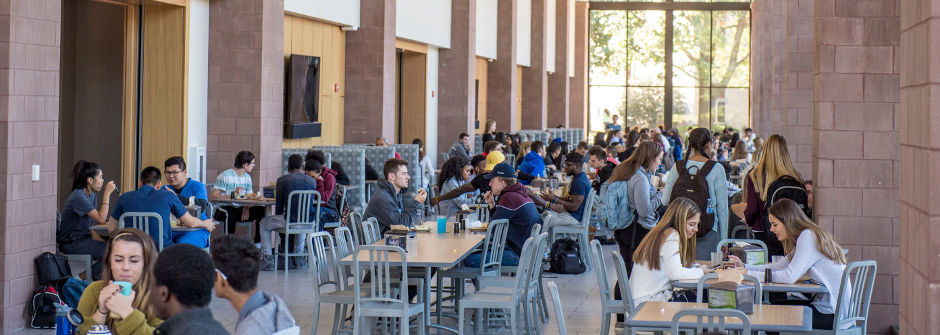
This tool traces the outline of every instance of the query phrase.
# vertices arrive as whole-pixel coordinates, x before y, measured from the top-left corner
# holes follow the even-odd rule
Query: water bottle
[[[92,325],[90,329],[87,333],[87,335],[112,335],[112,334],[109,329],[106,325]]]
[[[73,335],[77,334],[77,327],[83,323],[83,317],[79,312],[67,306],[57,307],[56,319],[56,335]]]

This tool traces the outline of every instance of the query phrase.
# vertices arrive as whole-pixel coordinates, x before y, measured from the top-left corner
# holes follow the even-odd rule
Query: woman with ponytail
[[[686,159],[678,162],[671,168],[667,175],[662,199],[664,205],[668,205],[672,197],[672,189],[679,176],[676,165],[685,164],[687,171],[697,173],[708,161],[716,146],[711,132],[705,128],[697,128],[690,133],[687,145]],[[708,185],[708,208],[700,208],[704,217],[706,215],[714,216],[714,223],[713,230],[717,231],[719,237],[712,242],[716,244],[721,239],[728,237],[728,200],[726,178],[726,174],[722,165],[716,163],[705,177]],[[706,246],[713,252],[715,246]]]
[[[108,217],[111,195],[115,190],[115,185],[113,181],[104,182],[103,173],[98,164],[81,160],[74,165],[72,179],[73,177],[72,191],[66,200],[61,212],[61,219],[56,232],[56,240],[60,251],[69,254],[90,254],[93,259],[92,278],[99,279],[102,264],[101,260],[105,252],[106,246],[104,242],[93,239],[89,228],[93,225],[97,224],[101,225],[106,223]],[[97,193],[102,191],[104,187],[100,209],[96,208],[97,204]]]

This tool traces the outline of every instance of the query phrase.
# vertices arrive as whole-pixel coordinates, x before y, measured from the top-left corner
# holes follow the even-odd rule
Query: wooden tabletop
[[[460,234],[455,234],[451,232],[443,233],[437,233],[435,228],[430,232],[417,232],[415,240],[417,247],[407,254],[407,258],[408,266],[423,267],[450,267],[455,265],[481,244],[486,235],[471,233],[465,231]],[[341,264],[348,265],[353,263],[352,256],[350,255],[340,260]],[[385,245],[385,240],[383,239],[372,245]],[[400,262],[399,258],[392,258],[391,262]],[[362,257],[366,257],[366,253],[362,253]]]
[[[830,292],[826,288],[814,283],[806,283],[801,280],[794,284],[778,283],[766,283],[762,282],[762,290],[765,292],[787,292],[810,293],[826,293]],[[677,288],[692,289],[697,289],[698,280],[680,280],[672,282],[672,285]],[[716,279],[710,279],[705,282],[706,288],[719,281]]]
[[[212,200],[213,203],[228,204],[250,205],[259,206],[274,206],[276,201],[272,200],[263,200],[241,199],[229,199],[221,198]]]
[[[108,225],[95,225],[89,228],[89,229],[97,234],[102,237],[107,237],[111,235],[111,233],[108,229]],[[195,228],[183,226],[173,226],[171,228],[173,232],[186,232],[195,231],[204,228]]]
[[[812,322],[811,310],[805,306],[779,305],[754,305],[753,313],[747,315],[750,322],[752,331],[797,332],[807,332],[811,330]],[[626,326],[648,329],[666,329],[670,328],[673,317],[680,310],[695,308],[708,308],[708,303],[687,303],[650,301],[640,304],[635,312],[625,322]],[[696,320],[695,316],[688,316],[680,319],[680,328],[694,328]],[[736,318],[726,318],[726,326],[730,329],[740,328],[740,321]]]

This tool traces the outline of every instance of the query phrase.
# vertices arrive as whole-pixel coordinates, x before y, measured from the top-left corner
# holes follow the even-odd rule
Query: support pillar
[[[487,117],[494,120],[497,125],[497,131],[510,131],[518,128],[518,123],[516,106],[517,98],[516,54],[516,45],[517,31],[516,26],[517,4],[514,0],[498,2],[497,29],[497,59],[488,64],[487,73]],[[486,126],[481,123],[481,127]]]
[[[475,52],[476,42],[476,0],[453,0],[451,10],[451,49],[441,49],[439,55],[439,73],[438,88],[440,96],[438,103],[438,116],[437,149],[442,152],[447,152],[457,140],[457,135],[461,133],[473,134],[475,121],[474,112],[476,106],[475,91],[475,81],[476,59]]]
[[[545,129],[547,125],[547,51],[547,31],[546,27],[548,23],[547,10],[547,1],[555,0],[531,0],[531,63],[529,67],[523,67],[522,74],[522,125],[522,129]]]
[[[556,2],[555,31],[555,50],[548,50],[555,53],[555,72],[548,75],[548,90],[549,94],[548,103],[548,116],[547,120],[549,128],[554,128],[560,125],[568,126],[569,122],[569,94],[570,78],[568,74],[568,69],[570,60],[568,51],[569,43],[568,23],[570,18],[569,13],[569,3],[572,0],[547,0]]]
[[[373,143],[376,137],[395,138],[395,79],[396,53],[395,49],[396,33],[396,0],[361,0],[360,14],[361,24],[357,31],[347,32],[346,51],[346,87],[344,120],[345,130],[345,142],[350,143]]]

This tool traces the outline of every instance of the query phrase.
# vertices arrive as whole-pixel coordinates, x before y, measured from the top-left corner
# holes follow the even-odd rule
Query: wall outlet
[[[40,165],[32,165],[32,181],[39,181],[40,179]]]

